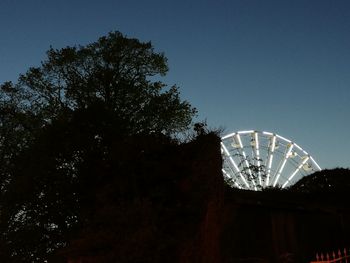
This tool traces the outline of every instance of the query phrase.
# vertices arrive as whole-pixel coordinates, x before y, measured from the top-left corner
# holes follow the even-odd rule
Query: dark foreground
[[[212,134],[199,137],[190,143],[178,146],[171,146],[151,147],[152,163],[148,158],[141,158],[135,163],[143,177],[137,178],[128,178],[123,182],[118,182],[123,188],[111,185],[98,194],[99,201],[94,216],[94,222],[77,238],[73,240],[68,248],[60,251],[53,261],[62,262],[126,262],[290,262],[308,262],[314,259],[316,252],[326,252],[350,246],[350,206],[347,202],[347,181],[324,190],[323,176],[332,176],[344,180],[350,177],[349,171],[344,169],[325,171],[322,178],[312,177],[313,182],[308,187],[308,180],[287,191],[269,190],[258,192],[236,190],[226,186],[221,175],[221,158],[219,146],[219,138]],[[123,191],[124,194],[115,199],[115,191]]]

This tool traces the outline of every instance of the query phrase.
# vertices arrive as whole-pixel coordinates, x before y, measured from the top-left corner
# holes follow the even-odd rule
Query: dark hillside
[[[300,192],[315,193],[325,192],[330,193],[344,194],[349,191],[350,187],[350,170],[342,168],[338,168],[330,170],[323,170],[315,173],[309,176],[303,178],[290,188],[291,190]]]
[[[117,147],[112,163],[122,159],[125,166],[122,170],[115,171],[115,178],[96,188],[96,198],[90,214],[92,219],[78,238],[73,240],[70,246],[60,253],[74,262],[236,262],[309,262],[316,252],[327,251],[350,246],[350,207],[346,198],[347,170],[324,171],[336,187],[341,187],[341,191],[318,189],[314,183],[321,173],[312,175],[286,191],[272,189],[259,192],[237,190],[225,186],[221,174],[221,159],[218,136],[211,134],[202,136],[187,144],[178,145],[158,138],[147,137],[132,139]],[[310,186],[304,182],[313,181]]]
[[[114,171],[114,178],[96,188],[96,192],[94,204],[89,214],[92,218],[79,237],[71,242],[71,246],[60,253],[72,260],[76,259],[85,262],[217,262],[220,255],[219,248],[221,209],[223,202],[223,180],[220,173],[221,161],[219,145],[219,137],[211,134],[204,136],[200,136],[189,144],[178,145],[167,140],[149,136],[131,139],[118,146],[113,153],[111,163],[123,163],[123,168]]]

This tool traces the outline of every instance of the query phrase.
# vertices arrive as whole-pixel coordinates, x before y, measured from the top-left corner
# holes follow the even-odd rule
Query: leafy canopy
[[[114,114],[126,126],[129,133],[158,132],[169,134],[187,129],[196,111],[187,101],[180,101],[178,89],[175,85],[166,90],[166,85],[159,81],[154,81],[156,76],[164,76],[168,70],[167,61],[164,54],[155,52],[150,42],[144,43],[136,39],[127,38],[119,32],[111,32],[106,36],[99,38],[96,42],[83,46],[68,47],[60,49],[51,48],[47,53],[47,60],[43,61],[40,67],[32,67],[24,74],[20,76],[18,84],[6,83],[2,86],[2,92],[1,97],[11,97],[16,92],[19,107],[25,108],[45,121],[49,121],[63,112],[85,109],[97,104]]]
[[[83,46],[67,47],[60,49],[49,48],[46,60],[38,67],[33,67],[19,77],[18,83],[5,82],[0,87],[0,182],[1,186],[0,199],[0,262],[43,262],[58,248],[66,246],[68,241],[78,231],[88,218],[95,195],[95,188],[109,181],[119,181],[128,174],[129,160],[134,161],[135,156],[146,151],[141,147],[132,151],[125,146],[132,136],[164,136],[168,142],[171,135],[188,129],[196,110],[186,101],[181,101],[177,86],[168,88],[163,82],[156,81],[157,77],[165,75],[168,70],[167,61],[164,54],[155,52],[150,42],[144,43],[136,39],[128,38],[119,32],[112,32],[93,43]]]

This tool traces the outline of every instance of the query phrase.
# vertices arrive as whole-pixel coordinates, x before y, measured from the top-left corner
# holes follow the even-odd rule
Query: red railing
[[[344,248],[341,252],[340,248],[336,254],[334,251],[331,253],[326,253],[316,254],[316,261],[312,261],[309,263],[350,263],[350,257],[349,252],[350,250],[348,250]]]

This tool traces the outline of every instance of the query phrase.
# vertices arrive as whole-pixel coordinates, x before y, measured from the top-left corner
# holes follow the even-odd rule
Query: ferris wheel
[[[229,134],[221,138],[221,148],[223,159],[223,164],[222,171],[225,179],[234,187],[251,190],[260,190],[267,187],[279,187],[284,188],[293,184],[301,178],[322,169],[310,155],[297,144],[286,138],[274,133],[263,131],[248,130],[250,131],[240,131]]]

